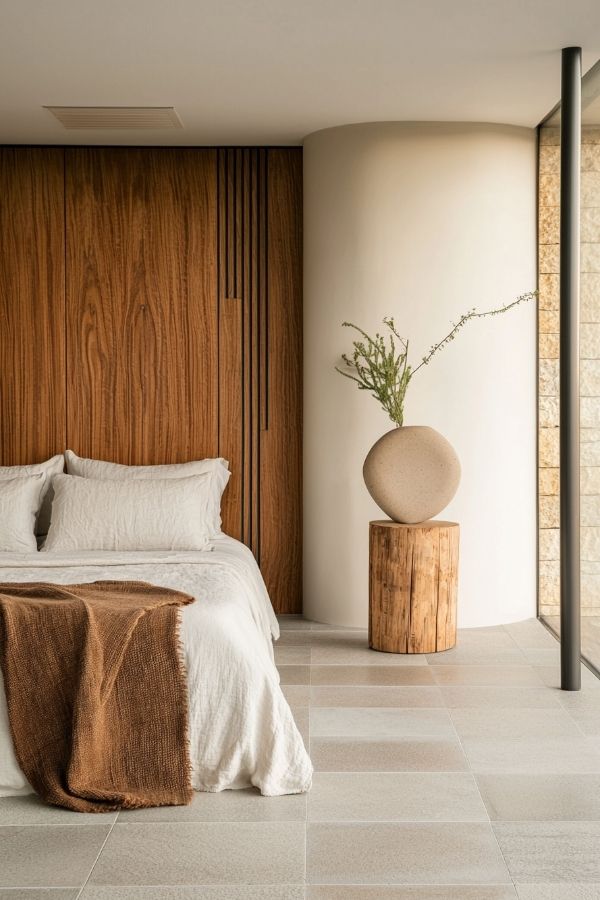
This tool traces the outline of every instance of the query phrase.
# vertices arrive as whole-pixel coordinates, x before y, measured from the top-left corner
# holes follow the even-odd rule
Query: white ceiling
[[[584,71],[600,57],[600,3],[596,0],[0,0],[0,143],[271,144],[299,143],[310,132],[335,125],[368,121],[404,120],[487,121],[533,126],[554,106],[560,90],[560,47],[568,45],[584,46]],[[185,126],[181,131],[65,131],[43,106],[175,106]]]

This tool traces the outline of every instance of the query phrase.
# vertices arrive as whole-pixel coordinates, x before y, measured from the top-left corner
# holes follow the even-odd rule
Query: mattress
[[[255,786],[266,796],[308,791],[312,776],[311,763],[281,688],[273,657],[272,640],[279,636],[279,629],[262,577],[251,551],[241,543],[224,535],[214,539],[206,550],[190,552],[92,552],[63,555],[41,552],[16,556],[0,553],[0,582],[25,582],[42,581],[65,584],[109,580],[139,580],[187,592],[195,596],[195,602],[181,610],[180,636],[184,652],[188,685],[190,752],[193,789],[200,791],[217,791]],[[32,792],[15,759],[9,728],[5,696],[0,673],[0,797]]]

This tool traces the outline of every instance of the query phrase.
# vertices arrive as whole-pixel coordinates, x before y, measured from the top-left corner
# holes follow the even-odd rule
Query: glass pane
[[[540,127],[539,142],[539,190],[538,203],[539,240],[538,257],[539,264],[538,333],[538,417],[539,563],[538,599],[540,617],[556,631],[559,623],[560,588],[559,491],[559,358],[559,241],[560,199],[560,108]]]
[[[582,84],[581,283],[581,324],[580,331],[581,503],[582,653],[596,669],[600,669],[600,68],[597,64],[586,76]]]
[[[580,329],[581,507],[582,651],[589,664],[600,670],[600,63],[584,77],[582,88],[581,233],[581,325]],[[539,613],[544,621],[559,633],[559,464],[558,435],[559,298],[560,138],[560,108],[540,127],[539,182],[539,588]]]

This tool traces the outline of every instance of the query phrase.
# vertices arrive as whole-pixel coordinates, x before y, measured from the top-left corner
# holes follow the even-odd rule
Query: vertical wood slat
[[[241,305],[237,300],[227,298],[223,295],[220,299],[219,314],[219,456],[226,458],[229,462],[231,474],[227,488],[222,500],[222,527],[225,532],[238,540],[242,540],[242,493],[244,489],[242,473],[242,435],[241,431],[242,409],[242,380],[241,375],[242,363],[240,335],[242,326]]]
[[[259,202],[257,165],[259,151],[243,148],[219,150],[219,230],[221,251],[219,264],[220,302],[220,337],[219,342],[220,382],[219,453],[229,459],[232,474],[228,491],[224,499],[223,519],[225,530],[247,544],[259,558],[259,478],[260,466],[257,428],[259,405],[258,390],[260,378],[258,293],[260,289],[260,268],[257,261]]]
[[[235,275],[235,263],[236,257],[235,234],[236,208],[235,149],[224,150],[226,162],[225,169],[225,184],[226,192],[225,196],[226,206],[225,216],[226,230],[226,255],[225,259],[226,287],[225,297],[233,299],[237,297],[237,283]]]
[[[216,220],[216,156],[215,151],[94,148],[79,148],[66,150],[67,345],[69,357],[67,442],[78,454],[133,464],[181,462],[217,453],[217,411]]]
[[[250,150],[249,183],[249,230],[248,237],[250,249],[249,258],[249,282],[248,291],[250,297],[253,365],[251,371],[251,450],[255,475],[252,486],[252,508],[254,512],[251,533],[251,544],[260,565],[260,491],[259,487],[260,475],[260,371],[261,367],[260,344],[259,290],[258,243],[259,198],[257,188],[259,150]]]
[[[234,259],[236,252],[235,229],[236,217],[235,164],[235,149],[220,149],[218,153],[218,190],[217,213],[219,244],[218,264],[219,326],[219,455],[228,459],[231,472],[229,483],[222,502],[223,531],[238,539],[243,541],[243,502],[244,490],[243,443],[243,403],[242,306],[237,294],[234,273],[235,268]]]
[[[260,367],[264,372],[268,427],[260,433],[260,511],[261,563],[264,577],[276,608],[283,613],[301,612],[302,606],[302,233],[302,155],[296,148],[268,150],[266,194],[267,204],[265,228],[267,268],[264,300],[265,314],[264,326],[266,351]]]
[[[235,261],[234,296],[243,300],[244,296],[244,289],[243,276],[245,248],[243,214],[245,197],[244,192],[243,171],[246,151],[237,148],[233,151],[235,160],[234,167],[235,201],[234,239]]]
[[[254,322],[255,299],[253,294],[251,277],[253,249],[251,225],[252,212],[251,170],[252,160],[252,150],[241,150],[241,212],[242,256],[240,264],[241,272],[241,284],[244,312],[245,401],[244,406],[245,417],[244,434],[245,482],[247,486],[247,493],[245,505],[245,540],[256,555],[258,550],[255,538],[255,523],[257,518],[256,501],[256,488],[258,476],[254,437],[254,393],[255,371],[257,362],[254,343],[255,332]]]
[[[65,343],[64,196],[64,150],[59,148],[2,147],[0,151],[0,465],[17,465],[39,462],[64,450],[66,421]]]
[[[244,542],[250,546],[252,550],[256,550],[252,538],[252,522],[255,517],[253,487],[257,476],[254,466],[255,461],[252,455],[252,389],[254,361],[252,351],[252,312],[253,300],[250,289],[249,264],[252,249],[249,238],[249,222],[247,218],[250,204],[248,174],[250,158],[250,150],[238,150],[238,164],[237,168],[239,196],[238,213],[236,224],[238,236],[238,269],[240,293],[243,315],[242,353],[244,362],[243,377],[243,455],[244,465],[243,528]]]
[[[268,343],[268,245],[267,223],[268,205],[267,160],[267,151],[262,149],[258,151],[257,172],[257,188],[258,230],[256,248],[258,275],[258,303],[259,356],[260,360],[258,393],[259,399],[260,430],[268,429],[269,368]]]

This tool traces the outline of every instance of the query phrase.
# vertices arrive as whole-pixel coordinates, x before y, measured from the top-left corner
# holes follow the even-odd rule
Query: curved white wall
[[[368,521],[381,516],[362,483],[362,462],[372,443],[392,425],[373,399],[333,371],[340,353],[350,347],[351,333],[339,325],[347,319],[372,332],[386,315],[394,316],[401,332],[410,338],[414,360],[448,331],[451,321],[475,305],[482,310],[499,305],[536,286],[536,136],[533,130],[501,126],[372,124],[329,129],[307,137],[304,148],[305,232],[304,581],[305,616],[326,623],[365,626],[368,607]],[[501,317],[468,324],[454,343],[417,374],[409,389],[404,424],[429,424],[450,439],[461,459],[463,474],[458,494],[442,516],[461,523],[459,625],[464,627],[509,622],[535,615],[536,557],[536,380],[535,306],[531,303]]]

